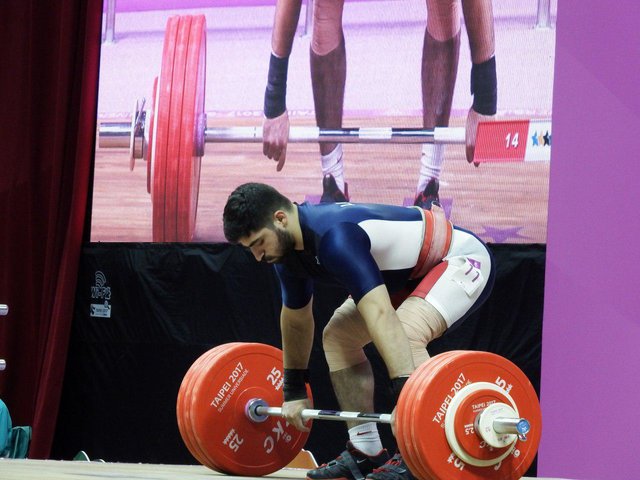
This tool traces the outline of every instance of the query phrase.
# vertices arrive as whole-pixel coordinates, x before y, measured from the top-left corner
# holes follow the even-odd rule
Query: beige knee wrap
[[[312,51],[318,55],[326,55],[335,49],[340,43],[343,37],[342,22],[342,16],[344,4],[344,0],[315,0],[313,6],[313,28],[311,44]]]
[[[446,330],[446,324],[441,314],[430,304],[422,298],[414,296],[409,296],[396,311],[409,341],[415,366],[417,367],[429,359],[429,357],[426,347],[429,342],[441,336]]]
[[[447,41],[457,35],[461,27],[461,0],[427,0],[427,30],[434,39],[441,42]]]
[[[372,341],[364,320],[359,313],[354,301],[349,298],[335,312],[323,331],[323,347],[330,372],[345,369],[362,363],[367,360],[363,347]]]

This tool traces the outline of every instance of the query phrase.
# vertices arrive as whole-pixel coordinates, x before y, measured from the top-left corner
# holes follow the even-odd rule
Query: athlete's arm
[[[359,311],[365,320],[373,341],[387,367],[390,378],[408,375],[415,369],[408,341],[391,301],[378,266],[370,251],[371,247],[370,239],[364,230],[354,223],[343,223],[334,227],[324,234],[320,247],[320,257],[324,266],[333,273],[347,288],[352,295]]]
[[[277,171],[281,170],[285,164],[290,124],[286,107],[286,87],[288,71],[288,60],[290,56],[301,9],[301,0],[278,0],[276,7],[272,37],[272,54],[270,60],[267,88],[265,92],[264,109],[265,117],[263,123],[263,154],[277,162]]]
[[[272,51],[280,58],[288,57],[291,53],[293,42],[299,19],[302,0],[278,0],[276,6],[272,36]]]
[[[409,343],[395,310],[392,305],[386,286],[383,284],[369,291],[357,304],[357,308],[365,321],[375,346],[382,357],[387,367],[390,379],[408,375],[413,372],[414,366]]]
[[[312,311],[312,299],[308,304],[299,309],[293,309],[283,306],[281,312],[280,320],[283,349],[283,364],[285,369],[307,369],[314,335],[314,321]]]
[[[283,364],[285,371],[285,383],[283,387],[285,398],[282,408],[282,416],[299,430],[304,431],[311,430],[305,424],[301,416],[301,410],[311,408],[311,403],[306,394],[306,384],[308,380],[308,363],[311,351],[314,333],[314,321],[312,311],[312,300],[301,309],[292,309],[283,305],[280,318],[283,350]]]
[[[306,383],[308,383],[308,363],[311,351],[314,333],[314,321],[312,311],[312,284],[310,279],[294,276],[285,265],[276,265],[275,270],[280,281],[282,296],[282,306],[280,318],[282,341],[284,375],[282,415],[285,419],[301,431],[310,431],[303,421],[301,415],[302,409],[311,408],[311,403],[306,394]]]

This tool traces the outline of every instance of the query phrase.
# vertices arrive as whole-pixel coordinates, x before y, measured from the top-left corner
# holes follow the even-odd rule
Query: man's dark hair
[[[232,243],[237,243],[240,238],[247,236],[266,227],[271,227],[273,220],[273,213],[278,210],[290,211],[292,207],[292,202],[271,186],[260,183],[246,183],[237,187],[229,196],[223,212],[223,222],[224,234],[227,240]]]

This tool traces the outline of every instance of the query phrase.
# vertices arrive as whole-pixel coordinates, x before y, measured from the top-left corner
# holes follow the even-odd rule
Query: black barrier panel
[[[257,263],[243,248],[220,244],[109,244],[87,244],[82,252],[69,352],[52,458],[70,459],[81,449],[91,457],[116,462],[179,464],[197,463],[187,450],[178,431],[175,408],[179,386],[190,365],[203,353],[214,346],[234,341],[259,342],[281,347],[279,328],[280,295],[279,284],[271,266]],[[485,350],[505,356],[521,368],[539,393],[545,254],[545,245],[490,244],[497,268],[495,288],[487,302],[455,331],[433,342],[428,349],[432,355],[451,349]],[[346,291],[329,285],[317,285],[314,300],[316,331],[310,365],[315,407],[338,410],[321,346],[322,330],[334,309],[345,299]],[[344,423],[316,421],[306,446],[320,463],[334,458],[343,448],[347,438]],[[389,413],[392,408],[386,369],[374,348],[367,349],[376,375],[376,412]],[[379,425],[384,443],[390,449],[396,448],[388,425]],[[534,476],[535,466],[527,473]]]

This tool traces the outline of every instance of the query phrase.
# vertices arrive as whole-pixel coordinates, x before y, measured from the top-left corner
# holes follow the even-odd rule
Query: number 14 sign
[[[478,126],[477,137],[474,158],[474,163],[494,162],[549,161],[552,141],[551,120],[510,120],[508,121],[482,122]]]

